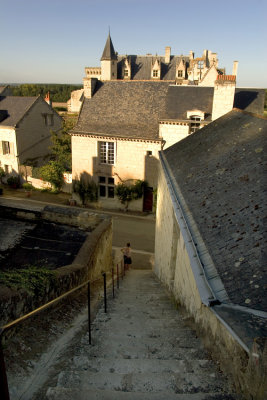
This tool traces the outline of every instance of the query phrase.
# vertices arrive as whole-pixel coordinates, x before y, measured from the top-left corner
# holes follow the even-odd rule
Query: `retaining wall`
[[[45,294],[39,297],[33,296],[29,294],[24,290],[14,290],[0,285],[0,326],[1,326],[27,313],[58,296],[79,285],[89,279],[94,279],[101,276],[102,272],[110,270],[112,263],[112,219],[104,217],[102,219],[97,215],[93,215],[88,217],[87,213],[79,213],[83,215],[79,215],[75,209],[76,215],[69,219],[68,225],[79,226],[78,221],[91,232],[80,249],[72,264],[64,266],[55,270],[56,278],[47,286]],[[42,219],[42,213],[28,210],[23,210],[13,209],[13,214],[17,215],[21,218],[26,216],[26,219]],[[60,213],[58,209],[54,213],[54,221],[59,222],[60,218],[64,224],[67,217],[64,213],[60,216]],[[52,222],[52,206],[49,211],[44,212],[44,216]],[[0,206],[0,211],[4,211]],[[11,214],[11,207],[9,211]]]

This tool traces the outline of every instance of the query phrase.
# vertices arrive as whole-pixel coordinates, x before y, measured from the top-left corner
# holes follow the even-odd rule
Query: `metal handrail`
[[[25,315],[1,327],[0,328],[0,400],[10,400],[6,370],[4,356],[2,341],[4,333],[26,320],[36,315],[60,301],[66,297],[87,285],[88,309],[88,323],[89,343],[91,346],[91,303],[90,299],[91,289],[90,287],[92,283],[99,281],[99,278],[92,281],[88,280],[76,287],[63,294]],[[112,290],[113,298],[115,297],[114,284],[114,268],[112,268],[111,271],[106,271],[101,274],[103,278],[104,282],[104,306],[105,314],[107,311],[107,302],[106,279],[106,272],[112,272]],[[125,273],[125,266],[121,259],[121,272],[119,272],[119,263],[117,263],[117,288],[119,288],[119,274],[122,278]]]

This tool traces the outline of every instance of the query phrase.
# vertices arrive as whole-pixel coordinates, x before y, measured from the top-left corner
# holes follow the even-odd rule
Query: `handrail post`
[[[10,400],[9,394],[8,383],[7,378],[5,365],[4,358],[3,350],[2,345],[2,335],[0,335],[0,396],[1,400]]]
[[[88,325],[89,339],[89,343],[91,346],[91,309],[90,292],[90,281],[88,281],[88,286],[87,284],[88,288]]]
[[[103,273],[104,283],[104,305],[105,313],[107,313],[107,302],[106,287],[106,273]]]
[[[115,298],[114,285],[114,268],[112,268],[112,286],[113,300]]]
[[[119,271],[118,262],[117,265],[117,287],[119,290]]]

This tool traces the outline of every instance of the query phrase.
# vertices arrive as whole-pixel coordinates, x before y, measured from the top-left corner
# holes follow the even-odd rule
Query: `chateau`
[[[171,84],[182,85],[214,86],[214,83],[218,75],[224,75],[226,70],[218,67],[218,62],[217,53],[214,53],[209,50],[204,50],[202,57],[194,58],[194,51],[190,51],[188,55],[171,55],[171,47],[167,46],[165,49],[165,55],[163,56],[148,54],[144,56],[138,55],[118,55],[115,50],[109,33],[101,59],[101,67],[85,67],[85,76],[83,80],[84,89],[79,90],[72,92],[71,98],[68,103],[68,108],[70,112],[75,112],[79,111],[84,95],[87,90],[91,90],[92,80],[109,81],[119,80],[126,81],[166,81]],[[233,76],[236,76],[238,64],[235,60],[233,68]]]
[[[148,181],[148,187],[143,200],[133,201],[130,208],[141,211],[151,211],[153,206],[153,191],[157,187],[158,173],[158,151],[165,149],[237,107],[244,110],[259,113],[263,113],[264,90],[254,89],[236,89],[236,80],[237,62],[234,62],[233,75],[224,75],[225,70],[218,69],[217,54],[205,50],[202,58],[195,59],[192,52],[187,56],[172,56],[168,46],[164,57],[148,55],[144,56],[119,56],[115,51],[109,34],[101,59],[101,68],[86,68],[86,76],[84,80],[84,89],[78,92],[81,106],[77,124],[71,132],[72,138],[72,169],[73,179],[78,179],[84,175],[94,180],[99,186],[100,205],[112,209],[122,207],[114,194],[117,183],[140,179]],[[75,104],[73,100],[75,91],[70,104]]]

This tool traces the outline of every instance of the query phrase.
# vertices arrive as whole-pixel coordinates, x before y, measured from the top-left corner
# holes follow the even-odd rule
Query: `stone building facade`
[[[20,166],[24,164],[30,159],[35,161],[37,166],[42,164],[43,158],[49,154],[51,143],[51,129],[56,131],[60,129],[62,122],[61,118],[54,109],[50,106],[40,97],[24,97],[9,96],[5,97],[0,97],[0,165],[6,173],[6,178],[10,175],[18,175]]]

